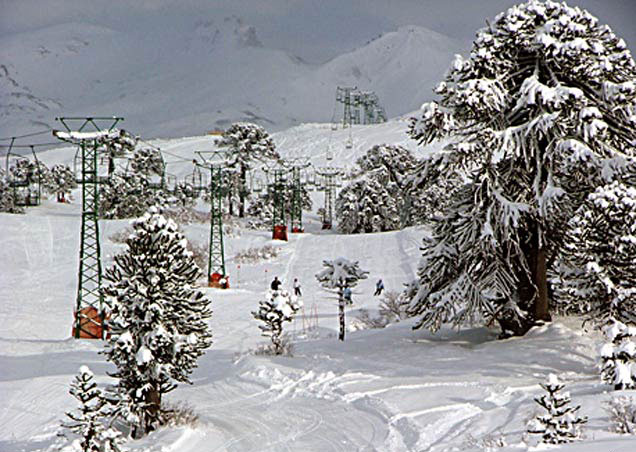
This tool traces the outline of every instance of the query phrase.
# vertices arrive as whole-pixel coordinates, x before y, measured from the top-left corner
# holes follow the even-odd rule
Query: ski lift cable
[[[4,141],[8,141],[8,140],[25,138],[39,135],[51,133],[52,128],[47,130],[39,131],[40,132],[35,132],[18,136],[6,137],[0,137],[0,140]]]

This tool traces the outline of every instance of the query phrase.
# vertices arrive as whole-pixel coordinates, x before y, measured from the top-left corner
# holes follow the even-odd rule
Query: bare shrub
[[[129,236],[133,233],[133,229],[131,227],[127,227],[125,228],[112,234],[109,238],[110,242],[121,244],[125,244]]]
[[[391,323],[406,319],[408,316],[406,311],[408,306],[408,302],[403,292],[391,291],[385,291],[380,301],[379,313],[381,317],[386,319],[387,323]]]
[[[262,355],[271,356],[284,356],[293,357],[293,344],[289,335],[287,334],[283,334],[280,340],[280,344],[278,347],[271,343],[266,344],[262,344],[258,346],[250,351],[253,355],[262,356]]]
[[[466,444],[469,447],[473,448],[477,448],[490,452],[508,446],[504,435],[500,433],[496,435],[492,433],[480,438],[476,438],[470,434],[467,435]]]
[[[366,329],[372,329],[383,328],[387,326],[389,322],[385,316],[372,317],[367,309],[360,309],[356,317],[350,322],[349,329],[351,331]]]
[[[605,409],[609,415],[610,421],[615,432],[626,434],[636,434],[636,405],[632,397],[620,396],[620,397],[616,397],[605,403]]]
[[[210,213],[197,210],[190,206],[171,206],[164,209],[162,213],[166,217],[173,220],[178,224],[182,224],[203,223],[210,222]]]
[[[209,250],[207,246],[199,243],[188,240],[186,246],[187,250],[191,252],[194,260],[199,268],[205,273],[207,272],[208,264],[208,260]]]
[[[249,248],[238,252],[233,258],[236,263],[247,263],[252,264],[272,259],[278,257],[279,251],[280,249],[270,245],[267,245],[259,248],[255,247]]]
[[[184,402],[166,402],[162,404],[159,415],[159,426],[168,426],[172,427],[181,426],[197,427],[199,424],[199,416],[195,412],[192,406]]]

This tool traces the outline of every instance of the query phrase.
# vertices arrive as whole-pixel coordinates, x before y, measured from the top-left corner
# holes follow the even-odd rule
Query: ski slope
[[[316,214],[307,214],[305,234],[291,234],[289,242],[272,241],[270,232],[241,229],[226,238],[226,260],[232,288],[224,291],[202,288],[212,301],[214,345],[200,360],[191,386],[182,386],[167,396],[168,401],[183,401],[191,405],[201,420],[197,426],[163,429],[142,440],[127,443],[129,450],[167,452],[256,451],[424,451],[438,452],[486,450],[487,441],[503,440],[501,451],[537,450],[523,442],[526,423],[538,410],[533,398],[543,393],[539,386],[551,372],[558,374],[589,421],[584,442],[562,446],[557,450],[583,452],[634,452],[636,440],[612,433],[602,404],[616,394],[600,383],[595,365],[599,337],[581,329],[578,319],[562,318],[549,325],[533,329],[526,337],[497,341],[497,331],[475,327],[458,332],[446,328],[435,334],[411,328],[413,321],[400,322],[383,329],[354,330],[360,308],[376,313],[379,299],[372,297],[375,281],[382,277],[388,290],[398,290],[416,274],[421,240],[427,230],[418,227],[387,233],[343,236],[331,231],[322,231]],[[22,215],[0,214],[0,424],[0,452],[44,451],[52,445],[65,411],[75,408],[75,400],[68,394],[69,384],[81,365],[89,365],[102,385],[110,381],[106,373],[114,369],[100,357],[101,342],[70,339],[77,278],[81,205],[76,191],[74,204],[57,204],[52,199]],[[349,131],[333,131],[325,124],[305,124],[274,135],[280,151],[287,156],[308,155],[317,166],[325,163],[330,148],[335,162],[348,166],[373,143],[402,143],[415,149],[404,134],[406,123],[400,120],[373,127],[354,127],[352,150],[341,146]],[[251,315],[274,275],[289,289],[294,277],[302,283],[304,310],[286,329],[293,337],[293,357],[254,355],[251,351],[266,342]],[[345,342],[337,341],[337,303],[314,279],[324,260],[341,257],[356,260],[370,275],[353,292],[353,306],[347,308],[348,333]],[[210,136],[153,141],[165,151],[171,172],[182,175],[190,171],[193,152],[214,146]],[[111,266],[112,256],[124,248],[108,238],[129,225],[125,220],[100,221],[104,266]],[[278,258],[255,264],[237,264],[232,258],[242,249],[273,244],[281,249]],[[209,233],[207,224],[192,224],[184,228],[188,239],[205,245]],[[41,158],[48,164],[72,161],[72,148],[43,152]],[[320,206],[321,194],[313,192],[315,207]]]

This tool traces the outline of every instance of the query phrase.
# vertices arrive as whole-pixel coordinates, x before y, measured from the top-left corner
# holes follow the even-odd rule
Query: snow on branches
[[[284,350],[282,338],[283,332],[283,323],[292,321],[296,313],[302,307],[302,302],[294,295],[289,294],[287,291],[275,291],[269,290],[266,294],[265,299],[259,302],[259,310],[251,312],[254,318],[264,323],[258,327],[263,331],[262,335],[270,338],[273,346],[272,350],[274,354],[282,354]]]
[[[629,326],[619,321],[613,321],[604,328],[604,332],[608,342],[601,347],[600,354],[601,377],[602,381],[613,386],[616,390],[636,388],[636,326]]]
[[[567,306],[576,306],[575,311],[583,313],[591,320],[600,325],[606,324],[609,318],[632,323],[636,321],[636,188],[627,186],[619,182],[598,188],[590,194],[587,201],[570,223],[566,239],[563,259],[559,268],[559,277],[555,279],[555,294],[558,302]]]
[[[122,399],[120,415],[141,431],[150,431],[156,427],[162,395],[174,389],[179,382],[190,383],[189,376],[197,365],[196,361],[212,343],[208,323],[211,313],[208,300],[194,286],[200,271],[187,248],[187,241],[174,222],[165,218],[153,207],[144,216],[133,222],[133,232],[126,242],[129,249],[114,257],[115,265],[106,272],[105,279],[110,283],[104,290],[111,313],[110,323],[111,336],[104,354],[118,369],[113,375],[117,378],[119,395]]]
[[[336,201],[336,212],[340,231],[344,233],[378,232],[393,230],[413,224],[413,218],[420,218],[421,203],[418,196],[414,196],[409,192],[408,178],[417,166],[417,161],[409,151],[401,146],[377,145],[368,150],[366,154],[357,160],[356,178],[340,192]]]
[[[541,435],[541,442],[549,444],[558,444],[571,442],[581,438],[580,426],[588,422],[586,417],[577,417],[576,413],[580,408],[579,406],[573,407],[570,405],[571,399],[568,392],[561,392],[564,386],[554,374],[550,374],[548,380],[540,386],[549,393],[534,400],[547,412],[534,418],[528,425],[528,432],[537,435]]]
[[[65,413],[70,421],[62,423],[62,427],[67,431],[60,435],[72,442],[60,448],[61,452],[120,452],[123,439],[120,432],[104,424],[103,420],[108,414],[108,404],[94,380],[92,372],[87,366],[81,366],[78,373],[71,384],[70,393],[79,402],[80,406],[78,410]]]
[[[446,191],[441,208],[443,214],[433,220],[432,239],[424,243],[424,265],[420,268],[418,289],[410,307],[411,314],[422,317],[418,327],[438,328],[442,322],[462,323],[486,318],[497,320],[506,334],[524,334],[535,322],[550,320],[546,272],[561,250],[568,221],[596,187],[626,177],[634,163],[636,138],[636,65],[623,41],[586,11],[559,2],[530,0],[501,14],[486,28],[479,31],[468,59],[457,57],[437,91],[439,100],[423,106],[420,117],[412,119],[409,132],[412,138],[426,144],[447,137],[450,144],[428,155],[417,178],[427,187],[444,187]]]
[[[326,290],[336,290],[338,294],[339,314],[339,340],[344,341],[345,333],[345,313],[344,309],[345,303],[345,290],[349,290],[357,285],[359,280],[367,278],[368,272],[360,269],[357,261],[353,262],[341,257],[336,259],[323,261],[324,269],[315,276],[318,281]]]
[[[280,159],[273,140],[265,129],[255,124],[238,122],[231,125],[227,130],[223,132],[222,136],[217,142],[217,147],[228,149],[228,159],[226,163],[229,168],[233,168],[239,172],[240,184],[238,191],[240,199],[239,210],[239,216],[243,218],[245,210],[245,200],[249,195],[246,185],[247,179],[247,171],[249,171],[255,161],[276,160]]]

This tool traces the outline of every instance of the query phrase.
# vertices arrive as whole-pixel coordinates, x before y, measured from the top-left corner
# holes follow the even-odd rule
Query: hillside
[[[439,80],[460,45],[452,39],[422,27],[408,26],[383,35],[363,46],[320,65],[309,64],[281,50],[265,47],[259,38],[257,30],[236,16],[221,18],[201,18],[194,20],[187,29],[152,30],[117,29],[77,22],[61,24],[27,32],[4,35],[0,40],[0,136],[15,136],[45,126],[54,127],[55,116],[118,115],[125,117],[128,129],[144,136],[167,137],[200,134],[216,128],[225,128],[232,122],[240,120],[256,122],[272,130],[278,130],[303,122],[328,122],[334,113],[336,85],[357,86],[362,89],[376,91],[390,116],[394,117],[416,109],[425,100],[431,98],[431,89]]]
[[[445,328],[436,334],[413,329],[410,319],[382,329],[360,329],[356,318],[364,308],[377,315],[378,299],[371,296],[376,279],[382,277],[388,290],[399,290],[416,272],[424,228],[411,228],[393,232],[347,236],[321,231],[316,213],[307,213],[306,234],[292,234],[289,242],[271,241],[269,232],[237,228],[226,239],[226,255],[232,288],[225,291],[202,288],[212,301],[214,345],[200,360],[191,386],[181,386],[167,397],[172,401],[186,401],[199,416],[197,426],[163,429],[144,439],[126,445],[133,451],[159,452],[262,451],[349,451],[356,450],[445,452],[495,450],[506,452],[536,450],[523,442],[526,422],[538,411],[533,399],[542,393],[539,384],[551,373],[557,373],[589,421],[586,441],[556,448],[568,452],[629,452],[636,447],[633,437],[609,433],[610,423],[601,405],[617,393],[600,384],[595,362],[599,337],[582,329],[577,318],[564,318],[532,330],[526,337],[497,341],[497,330],[471,327],[460,332]],[[103,361],[100,342],[69,338],[75,300],[81,202],[77,190],[73,204],[56,204],[52,199],[22,215],[0,214],[0,425],[0,452],[46,451],[53,442],[64,411],[76,407],[67,387],[81,365],[90,365],[101,385],[111,381],[106,374],[113,369]],[[405,121],[391,121],[387,124],[353,128],[354,148],[342,147],[347,131],[332,131],[328,124],[306,124],[274,134],[280,150],[286,156],[310,155],[316,165],[325,162],[327,149],[332,149],[333,161],[348,166],[372,144],[401,142],[414,149],[414,144],[405,138]],[[303,286],[305,309],[288,328],[294,344],[294,357],[255,356],[250,350],[266,342],[251,315],[273,275],[279,276],[287,288],[296,276]],[[337,341],[337,305],[319,286],[314,277],[323,260],[340,256],[357,260],[371,275],[354,290],[353,306],[347,309],[348,336],[344,343]],[[152,141],[166,151],[171,171],[181,176],[189,173],[194,152],[213,146],[210,136]],[[126,219],[100,222],[104,265],[111,266],[113,255],[124,249],[109,238],[129,225]],[[233,256],[246,248],[268,245],[280,248],[279,257],[258,263],[238,265]],[[48,164],[72,161],[73,148],[42,152],[41,159]],[[205,245],[208,235],[208,224],[193,224],[184,229],[189,240]],[[321,194],[313,192],[314,201],[321,203]]]

